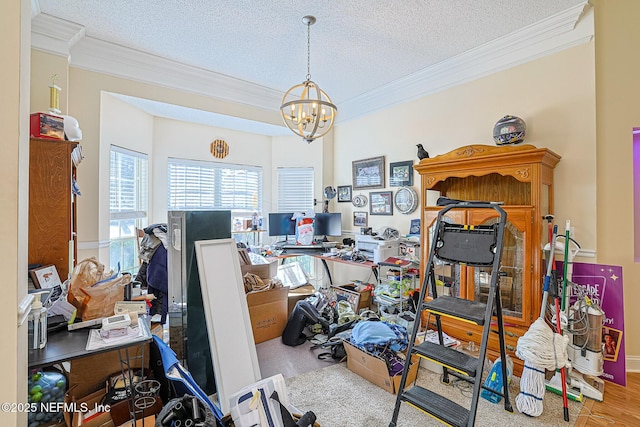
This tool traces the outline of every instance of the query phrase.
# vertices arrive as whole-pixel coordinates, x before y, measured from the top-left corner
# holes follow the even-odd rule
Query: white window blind
[[[147,155],[111,145],[110,156],[110,211],[111,219],[120,219],[139,218],[146,217],[146,213],[148,202],[148,175],[147,171],[148,165]]]
[[[261,212],[262,206],[262,167],[171,158],[168,162],[168,210],[192,210],[201,209],[230,210],[236,213],[246,213]]]
[[[278,212],[285,212],[313,211],[314,207],[313,203],[314,199],[313,193],[314,183],[314,172],[313,168],[303,167],[292,168],[286,167],[277,168],[278,192]]]
[[[118,263],[122,272],[135,273],[139,265],[136,228],[142,228],[147,225],[148,195],[148,160],[147,155],[111,145],[110,152],[110,229],[110,268],[116,270]]]

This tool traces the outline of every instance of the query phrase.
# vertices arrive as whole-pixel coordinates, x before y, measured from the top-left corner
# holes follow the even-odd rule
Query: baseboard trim
[[[640,372],[640,356],[627,356],[626,359],[626,371],[629,372]]]

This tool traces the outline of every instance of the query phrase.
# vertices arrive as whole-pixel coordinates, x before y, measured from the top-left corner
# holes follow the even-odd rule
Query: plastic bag
[[[59,422],[63,420],[62,404],[64,400],[67,384],[66,378],[62,373],[49,371],[47,372],[37,370],[30,373],[28,381],[28,392],[29,390],[28,402],[32,410],[29,411],[28,418],[29,426],[51,425],[51,423]],[[46,412],[47,404],[52,403],[51,409],[56,408],[61,409],[57,412]],[[52,405],[59,404],[60,406]]]
[[[84,321],[102,317],[112,316],[114,313],[114,306],[116,302],[124,300],[124,286],[128,284],[131,280],[130,275],[119,275],[111,271],[104,273],[105,266],[92,257],[81,261],[75,268],[71,278],[68,295],[68,301],[76,307],[78,311],[78,316]]]

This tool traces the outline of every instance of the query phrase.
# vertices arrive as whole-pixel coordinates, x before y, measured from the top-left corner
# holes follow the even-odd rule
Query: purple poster
[[[568,274],[570,281],[582,286],[589,298],[601,307],[605,315],[602,332],[602,346],[604,358],[604,372],[601,378],[621,385],[626,387],[626,364],[624,336],[624,313],[622,267],[608,265],[581,263],[574,262],[572,275]],[[563,262],[558,262],[557,267],[560,279],[562,278]]]

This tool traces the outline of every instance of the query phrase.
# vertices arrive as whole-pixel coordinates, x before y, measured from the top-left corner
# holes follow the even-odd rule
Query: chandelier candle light
[[[315,83],[311,81],[310,66],[310,26],[316,22],[316,18],[312,16],[305,16],[302,20],[307,26],[307,72],[306,81],[291,88],[285,93],[282,104],[280,108],[283,119],[288,128],[308,143],[325,135],[332,127],[338,110],[327,94]]]

